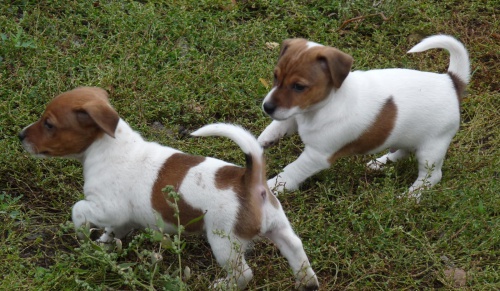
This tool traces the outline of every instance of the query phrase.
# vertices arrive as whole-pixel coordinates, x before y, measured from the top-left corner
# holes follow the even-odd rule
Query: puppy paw
[[[414,199],[417,204],[420,203],[421,197],[421,190],[423,189],[419,189],[407,192],[406,192],[397,196],[398,199]]]
[[[226,280],[223,278],[221,278],[216,280],[209,286],[209,290],[220,290],[224,288],[228,285]]]
[[[378,171],[383,169],[385,165],[385,164],[376,160],[373,160],[369,162],[365,165],[370,169]]]
[[[285,183],[283,182],[279,182],[278,179],[280,177],[276,177],[269,179],[267,182],[267,184],[272,193],[276,196],[278,196],[278,194],[284,192],[285,187]]]
[[[279,134],[267,128],[259,136],[257,139],[258,143],[264,148],[267,148],[276,145],[278,141],[281,137],[280,134]]]
[[[234,282],[232,283],[230,282],[232,281],[227,278],[221,278],[214,281],[209,288],[209,290],[237,290],[238,288],[236,284]]]
[[[269,188],[276,196],[280,193],[282,193],[286,190],[289,191],[293,191],[298,189],[299,184],[292,180],[285,177],[284,173],[281,173],[276,176],[268,180],[267,183]]]
[[[295,285],[296,290],[307,291],[319,290],[319,283],[317,278],[316,275],[314,275],[312,276],[307,278],[303,278],[301,281],[297,281]]]
[[[268,148],[273,146],[276,145],[278,140],[276,139],[271,139],[261,138],[259,135],[259,138],[257,140],[260,145],[264,148]]]
[[[319,285],[317,281],[315,282],[309,283],[305,285],[300,285],[297,287],[296,285],[296,289],[300,291],[312,291],[319,290]]]
[[[114,237],[110,235],[109,236],[107,232],[104,232],[96,241],[96,242],[103,243],[109,243],[113,241]]]

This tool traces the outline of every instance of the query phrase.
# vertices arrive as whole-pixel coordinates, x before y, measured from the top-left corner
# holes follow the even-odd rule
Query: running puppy
[[[93,87],[81,87],[57,96],[47,107],[40,120],[23,129],[19,136],[25,149],[33,155],[41,157],[68,157],[82,161],[84,173],[84,199],[73,205],[72,219],[77,229],[87,222],[105,230],[99,240],[104,242],[123,237],[135,228],[155,227],[158,213],[168,225],[166,232],[175,232],[177,220],[161,189],[171,184],[181,197],[178,202],[181,224],[185,225],[196,218],[204,218],[186,226],[187,232],[205,232],[218,263],[228,271],[228,277],[218,281],[217,285],[237,286],[243,290],[254,275],[245,261],[244,252],[249,242],[257,236],[265,236],[274,242],[288,261],[296,277],[297,287],[301,290],[317,290],[318,282],[305,253],[301,241],[293,231],[278,200],[271,193],[265,181],[265,168],[262,148],[250,133],[239,127],[227,124],[216,124],[208,125],[194,132],[195,137],[215,135],[228,137],[241,147],[247,158],[246,167],[242,168],[217,159],[186,154],[172,148],[146,141],[125,122],[110,105],[106,91]]]
[[[419,199],[421,187],[432,186],[440,181],[442,174],[441,169],[446,152],[451,140],[459,128],[461,98],[469,81],[470,73],[468,53],[463,44],[451,36],[437,35],[425,39],[408,52],[420,52],[434,48],[443,48],[450,52],[450,64],[446,75],[400,68],[350,72],[353,58],[337,49],[301,39],[288,39],[283,42],[279,59],[274,71],[274,85],[263,101],[263,109],[274,121],[259,135],[258,142],[265,147],[272,145],[283,136],[298,132],[306,147],[298,159],[285,167],[283,171],[268,181],[269,187],[280,193],[283,189],[294,190],[307,178],[322,170],[326,169],[340,157],[357,154],[372,154],[390,148],[390,152],[367,164],[370,168],[379,169],[389,161],[396,161],[405,157],[412,151],[417,155],[419,171],[417,179],[410,188],[408,195]]]

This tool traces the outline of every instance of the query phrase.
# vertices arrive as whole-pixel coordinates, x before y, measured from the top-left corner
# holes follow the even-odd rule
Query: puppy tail
[[[412,48],[408,53],[421,52],[431,49],[436,48],[440,48],[448,50],[450,54],[450,64],[448,70],[452,78],[456,77],[463,83],[464,87],[469,82],[470,76],[470,63],[468,53],[464,45],[459,41],[453,37],[448,35],[437,35],[426,38]]]
[[[196,136],[220,136],[229,138],[237,144],[246,155],[246,166],[247,170],[250,175],[252,185],[265,185],[265,163],[263,155],[263,149],[252,134],[248,131],[237,125],[222,123],[208,124],[190,134]]]

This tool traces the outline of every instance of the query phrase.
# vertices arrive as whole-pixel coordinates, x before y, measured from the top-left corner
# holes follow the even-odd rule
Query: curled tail
[[[408,53],[421,52],[435,48],[440,48],[448,50],[450,54],[450,64],[448,70],[448,72],[452,78],[457,78],[462,83],[463,87],[468,84],[470,77],[470,63],[468,53],[464,45],[452,36],[444,35],[437,35],[426,38],[412,48]]]
[[[246,155],[246,166],[252,185],[260,185],[265,184],[265,163],[263,155],[263,150],[255,138],[251,133],[239,126],[230,124],[220,123],[206,125],[190,134],[196,136],[221,136],[229,138],[237,144]]]

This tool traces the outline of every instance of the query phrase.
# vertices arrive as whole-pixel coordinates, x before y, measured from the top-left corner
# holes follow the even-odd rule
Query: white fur
[[[238,145],[245,154],[253,154],[259,156],[263,154],[263,150],[261,146],[256,142],[254,137],[252,134],[238,126],[227,124],[221,123],[216,124],[212,124],[206,125],[190,134],[196,136],[221,136],[226,137],[230,139]]]
[[[334,89],[321,105],[305,110],[277,108],[278,118],[272,115],[274,121],[263,131],[258,140],[261,145],[266,146],[274,144],[279,138],[297,131],[305,145],[304,151],[297,160],[286,166],[282,172],[267,182],[269,186],[279,193],[284,189],[295,190],[305,179],[330,166],[328,159],[343,146],[359,137],[373,122],[388,98],[392,97],[397,107],[396,124],[391,134],[383,144],[369,153],[376,153],[388,148],[399,150],[394,153],[390,153],[368,164],[371,168],[378,169],[389,160],[395,161],[405,157],[411,152],[415,152],[419,163],[419,172],[417,180],[410,188],[410,192],[417,197],[420,187],[436,185],[441,178],[441,167],[449,144],[459,127],[460,116],[458,98],[453,84],[449,75],[405,69],[384,69],[382,70],[358,71],[351,72],[338,89]],[[444,48],[450,51],[451,59],[449,70],[467,84],[470,73],[468,55],[462,44],[451,36],[439,35],[425,39],[409,52],[421,51],[432,48]],[[270,92],[263,101],[270,101]]]
[[[425,39],[408,51],[408,53],[422,52],[430,49],[439,48],[445,49],[450,52],[450,62],[448,71],[456,73],[460,79],[467,83],[469,82],[470,74],[470,64],[467,50],[465,48],[462,43],[461,43],[454,38],[450,36],[442,35],[435,35],[437,36],[432,36]]]
[[[76,229],[88,221],[100,227],[105,228],[105,232],[99,240],[108,241],[112,239],[112,232],[116,238],[122,238],[134,228],[154,227],[156,223],[156,217],[151,204],[151,192],[159,171],[164,163],[171,155],[180,151],[151,142],[145,142],[139,134],[131,129],[125,121],[120,120],[115,133],[115,138],[105,135],[96,141],[85,151],[82,159],[84,179],[84,189],[85,199],[74,204],[72,216]]]
[[[322,46],[321,44],[315,43],[317,42],[308,41],[307,43],[307,47],[308,49],[314,47],[318,46]]]

